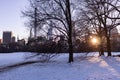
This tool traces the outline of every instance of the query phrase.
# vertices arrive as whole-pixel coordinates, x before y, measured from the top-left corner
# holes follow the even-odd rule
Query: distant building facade
[[[12,36],[12,32],[10,31],[4,31],[3,34],[3,44],[7,44],[11,43]]]
[[[11,39],[11,42],[14,43],[16,42],[16,39],[14,35]]]
[[[48,40],[52,40],[53,39],[52,34],[53,36],[52,30],[53,32],[53,28],[51,26],[48,30],[47,35]]]
[[[25,40],[23,39],[19,40],[16,42],[20,45],[18,46],[24,46],[25,44]]]
[[[0,45],[2,43],[2,39],[0,39]]]

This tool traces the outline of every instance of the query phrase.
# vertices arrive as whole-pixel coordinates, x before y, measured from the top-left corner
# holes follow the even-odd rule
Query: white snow
[[[24,60],[24,53],[18,52],[20,53],[15,54],[17,53],[0,53],[0,66],[2,66],[16,63],[21,62]]]
[[[23,66],[12,69],[5,72],[0,72],[0,80],[120,80],[120,58],[118,57],[103,57],[105,56],[99,57],[95,56],[93,57],[87,56],[89,57],[80,57],[81,54],[75,54],[74,59],[76,60],[72,63],[67,63],[68,59],[68,54],[62,54],[58,57],[54,58],[55,59],[49,62],[43,63],[37,63]],[[11,53],[7,54],[0,54],[0,66],[6,65],[6,64],[8,65],[20,62],[25,61],[24,57],[25,56],[23,55],[27,53]],[[118,53],[113,53],[116,54]]]

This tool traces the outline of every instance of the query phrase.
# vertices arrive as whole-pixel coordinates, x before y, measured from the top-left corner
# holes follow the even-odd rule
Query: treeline
[[[57,41],[47,40],[42,40],[44,39],[40,40],[42,39],[38,40],[33,39],[29,40],[28,41],[26,44],[21,45],[16,42],[17,43],[10,43],[5,45],[5,44],[3,45],[2,43],[0,46],[0,53],[4,53],[15,52],[31,52],[46,53],[66,53],[70,52],[68,50],[68,45],[66,40],[62,39],[60,39],[60,40],[56,42]],[[99,45],[93,45],[88,41],[84,41],[76,40],[73,46],[73,51],[74,53],[89,52],[99,52]],[[111,46],[112,44],[111,48],[112,52],[119,52],[120,50],[120,45],[116,45],[120,43],[120,42],[114,41],[112,41]],[[104,45],[104,51],[107,51],[106,47]]]

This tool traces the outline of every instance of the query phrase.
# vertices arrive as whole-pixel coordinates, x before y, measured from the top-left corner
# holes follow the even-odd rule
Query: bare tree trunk
[[[99,48],[99,56],[100,56],[104,55],[103,44],[103,38],[102,40],[103,34],[101,24],[101,23],[100,21],[99,34],[98,32],[99,36],[100,43]]]
[[[106,47],[107,46],[108,57],[109,56],[111,56],[111,48],[110,35],[110,31],[108,31],[105,27],[105,35],[107,43]]]
[[[102,55],[104,56],[104,53],[103,48],[101,45],[100,50],[99,56],[103,56]]]
[[[72,43],[72,39],[69,35],[69,41],[68,39],[69,47],[69,63],[70,63],[74,61],[73,58],[73,47]]]
[[[66,13],[67,17],[67,21],[69,29],[68,34],[68,38],[69,52],[69,63],[73,62],[73,50],[72,37],[72,25],[71,14],[70,5],[70,1],[68,0],[66,0],[66,7],[67,15]]]
[[[108,56],[109,56],[113,55],[111,53],[111,47],[110,38],[111,37],[107,36],[107,48]]]
[[[100,41],[99,52],[99,56],[100,56],[104,55],[103,46],[102,41],[103,43],[102,38],[103,37],[100,37]]]

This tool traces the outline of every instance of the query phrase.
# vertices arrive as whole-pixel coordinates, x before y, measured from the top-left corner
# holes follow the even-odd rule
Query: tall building
[[[2,43],[2,39],[0,39],[0,45]]]
[[[13,44],[16,40],[14,35],[11,39],[11,41]]]
[[[51,26],[48,30],[47,35],[48,40],[51,40],[52,38],[52,34],[53,28]]]
[[[3,44],[7,44],[11,42],[12,34],[12,32],[10,31],[4,31],[3,34]]]

